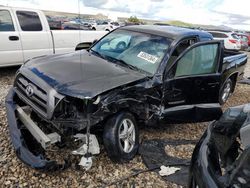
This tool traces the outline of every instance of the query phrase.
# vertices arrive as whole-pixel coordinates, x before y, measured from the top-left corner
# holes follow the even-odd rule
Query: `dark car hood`
[[[92,98],[104,92],[112,89],[132,82],[137,81],[146,77],[147,76],[141,73],[119,65],[109,62],[86,51],[81,51],[62,55],[56,55],[43,57],[34,59],[25,64],[20,71],[22,72],[22,69],[28,69],[48,83],[51,86],[59,93],[65,95],[72,96],[80,98]]]

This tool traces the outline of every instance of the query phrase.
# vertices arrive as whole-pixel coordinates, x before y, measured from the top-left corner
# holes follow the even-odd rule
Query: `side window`
[[[12,19],[10,14],[9,11],[5,10],[0,10],[0,32],[13,31],[15,31]]]
[[[169,64],[175,63],[173,62],[178,58],[180,54],[190,46],[197,42],[197,39],[195,38],[189,38],[191,39],[186,39],[180,42],[173,52],[168,61]]]
[[[22,30],[25,31],[42,31],[42,25],[39,17],[37,13],[36,12],[26,11],[17,11],[16,13]]]
[[[175,69],[175,77],[185,76],[196,75],[214,73],[216,72],[217,63],[218,55],[217,56],[218,50],[218,44],[206,44],[204,45],[198,46],[192,49],[185,54],[177,63],[174,67]]]

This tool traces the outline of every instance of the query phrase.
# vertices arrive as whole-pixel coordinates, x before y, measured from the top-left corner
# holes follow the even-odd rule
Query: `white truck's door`
[[[33,11],[22,9],[15,9],[14,11],[16,15],[16,18],[19,24],[18,25],[20,32],[21,41],[23,50],[24,61],[34,57],[53,54],[53,45],[52,38],[48,24],[48,23],[43,13],[39,11]]]
[[[16,26],[15,19],[13,19],[13,15],[10,9],[6,7],[2,7],[1,9],[0,7],[0,67],[7,66],[22,64],[23,62],[23,56],[21,43],[19,34],[18,30]]]

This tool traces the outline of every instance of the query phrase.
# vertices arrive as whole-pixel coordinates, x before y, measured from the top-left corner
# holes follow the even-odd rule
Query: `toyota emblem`
[[[26,91],[27,96],[31,97],[33,95],[34,91],[32,86],[30,85],[27,86],[25,91]]]

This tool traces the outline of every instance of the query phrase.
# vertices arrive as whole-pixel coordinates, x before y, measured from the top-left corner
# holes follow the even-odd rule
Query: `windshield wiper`
[[[109,56],[106,56],[102,54],[97,51],[90,49],[93,53],[102,58],[106,60],[114,63],[118,63],[123,66],[127,67],[133,70],[143,73],[148,75],[149,73],[135,66],[128,63],[121,59],[117,59]]]
[[[129,68],[136,71],[141,71],[139,68],[128,63],[123,60],[119,59],[115,59],[115,61],[122,64],[123,65],[124,65]]]
[[[146,74],[148,75],[149,73],[135,66],[128,63],[121,59],[114,59],[116,63],[117,62],[123,65],[124,67],[124,65],[129,68],[133,70],[137,71],[141,73]]]
[[[141,69],[136,66],[130,64],[126,62],[121,59],[116,59],[116,62],[118,62],[133,70],[137,71],[144,74],[148,75],[151,73],[148,73],[148,72]]]
[[[97,51],[90,49],[92,52],[103,59],[108,60],[108,58],[104,55],[100,53]]]

